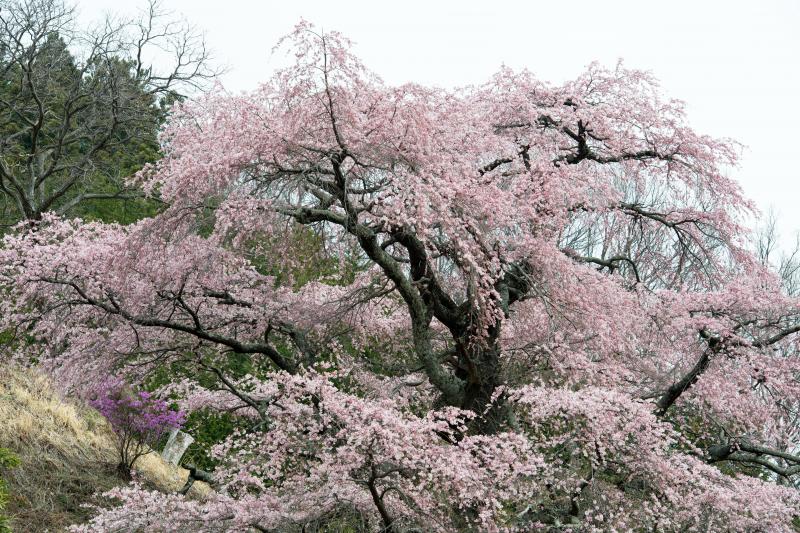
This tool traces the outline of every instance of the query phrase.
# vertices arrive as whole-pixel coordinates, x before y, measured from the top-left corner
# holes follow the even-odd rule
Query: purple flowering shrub
[[[120,462],[118,466],[119,474],[126,479],[130,479],[130,473],[136,461],[158,444],[163,435],[173,429],[179,429],[185,421],[185,412],[172,410],[168,403],[151,395],[147,391],[132,392],[120,382],[110,380],[98,388],[89,403],[109,421],[116,435]]]

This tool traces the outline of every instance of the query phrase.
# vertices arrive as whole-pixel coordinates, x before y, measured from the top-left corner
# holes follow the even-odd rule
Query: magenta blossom
[[[120,455],[120,473],[127,477],[136,460],[155,446],[164,434],[172,429],[179,429],[185,421],[185,413],[171,409],[168,403],[163,400],[154,397],[147,391],[131,392],[119,381],[110,380],[103,383],[95,392],[95,396],[89,403],[101,413],[110,423],[118,439],[118,448]]]

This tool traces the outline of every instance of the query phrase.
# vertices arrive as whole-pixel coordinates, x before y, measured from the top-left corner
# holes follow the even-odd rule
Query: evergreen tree
[[[152,2],[140,21],[106,22],[97,31],[79,26],[72,8],[58,0],[5,0],[0,3],[0,181],[0,217],[5,227],[23,219],[38,220],[47,211],[111,221],[129,222],[155,211],[154,201],[144,201],[125,179],[158,156],[157,134],[168,106],[191,88],[199,88],[215,74],[208,67],[209,56],[200,35],[192,28],[164,18],[157,5]],[[163,72],[147,63],[152,50],[174,52],[172,63]]]

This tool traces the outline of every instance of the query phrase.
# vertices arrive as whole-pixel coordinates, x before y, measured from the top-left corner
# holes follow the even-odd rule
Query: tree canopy
[[[749,247],[743,221],[753,208],[727,173],[736,161],[736,144],[699,134],[687,125],[681,102],[664,98],[651,75],[619,66],[609,69],[596,65],[563,86],[544,83],[528,72],[503,69],[482,85],[454,90],[384,83],[352,54],[346,38],[302,24],[280,44],[294,60],[254,92],[235,96],[219,92],[175,105],[161,138],[164,158],[138,172],[134,182],[166,204],[161,213],[128,226],[64,219],[51,214],[5,239],[2,253],[5,321],[25,338],[17,356],[39,360],[66,386],[83,395],[112,373],[145,385],[169,367],[176,379],[160,380],[159,394],[177,400],[185,410],[232,414],[243,423],[213,447],[218,494],[203,503],[132,486],[113,492],[122,505],[101,511],[83,531],[135,528],[219,531],[312,529],[333,516],[356,516],[371,530],[791,531],[798,512],[799,302]]]

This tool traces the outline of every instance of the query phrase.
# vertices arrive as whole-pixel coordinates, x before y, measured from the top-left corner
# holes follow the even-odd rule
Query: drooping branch
[[[631,269],[638,284],[641,280],[638,269],[635,262],[630,257],[623,255],[617,255],[606,258],[587,256],[580,256],[576,255],[570,250],[567,254],[579,261],[596,264],[608,269],[612,274],[618,267],[618,263],[623,262],[628,264],[631,268]]]
[[[279,212],[292,217],[298,222],[304,224],[319,222],[328,222],[340,226],[356,238],[365,254],[376,264],[393,283],[408,307],[411,320],[415,351],[423,366],[426,374],[432,382],[453,405],[458,405],[462,394],[463,385],[442,367],[432,348],[430,326],[433,313],[424,300],[417,285],[404,273],[404,266],[389,254],[381,245],[376,232],[364,224],[359,223],[356,216],[337,213],[329,210],[304,207],[279,208]],[[350,207],[344,187],[337,191],[343,204]]]
[[[718,444],[708,448],[708,457],[710,462],[731,461],[755,464],[762,466],[779,475],[787,478],[795,475],[800,474],[800,456],[756,444],[745,440],[741,440],[732,443]],[[789,464],[789,466],[783,466],[768,458],[781,459]]]
[[[709,366],[713,356],[717,354],[723,347],[722,341],[717,337],[711,336],[706,332],[702,330],[701,335],[707,339],[707,346],[691,369],[665,391],[661,394],[656,403],[656,412],[659,416],[663,416],[682,394],[696,382]]]
[[[700,330],[700,336],[707,342],[707,346],[691,369],[678,380],[668,387],[659,397],[656,403],[656,412],[659,416],[663,416],[682,394],[692,386],[708,368],[714,356],[727,348],[748,346],[755,348],[765,348],[771,346],[800,331],[800,325],[793,325],[765,338],[751,342],[743,341],[739,339],[723,339],[704,330]]]
[[[222,335],[206,330],[200,321],[198,316],[190,311],[193,324],[188,324],[167,319],[134,315],[122,308],[111,295],[107,302],[99,300],[88,295],[76,282],[62,280],[54,278],[43,278],[38,281],[71,287],[80,298],[76,303],[82,303],[102,310],[108,314],[118,316],[132,324],[144,327],[160,328],[189,334],[199,339],[211,342],[218,345],[225,346],[239,353],[246,354],[261,354],[266,356],[279,368],[290,373],[296,372],[296,366],[290,362],[271,345],[267,343],[260,343],[242,342],[234,338]]]

